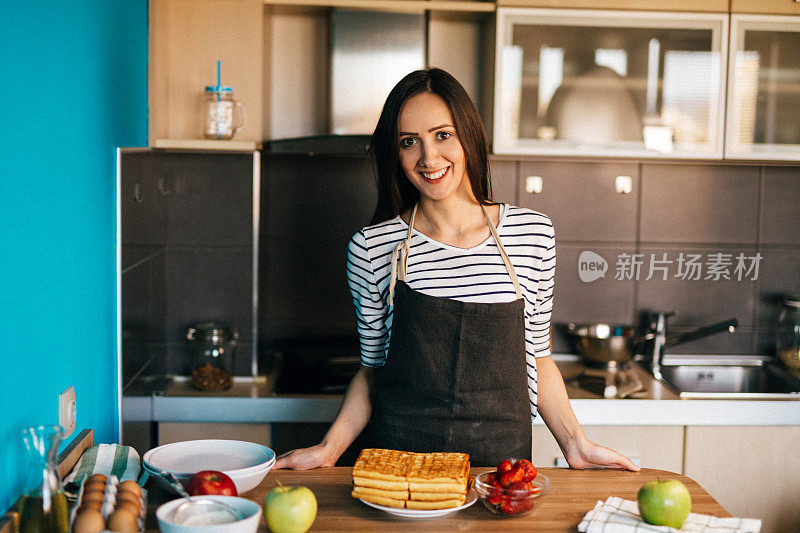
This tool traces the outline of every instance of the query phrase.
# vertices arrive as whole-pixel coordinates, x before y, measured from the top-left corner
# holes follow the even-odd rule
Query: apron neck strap
[[[488,226],[501,255],[501,256],[516,292],[517,299],[522,298],[522,293],[519,281],[515,271],[497,232],[495,225],[492,221],[489,213],[485,206],[481,204]]]
[[[413,232],[414,222],[418,206],[417,202],[412,210],[408,226],[408,230],[406,239],[400,242],[393,250],[391,258],[390,284],[389,287],[389,306],[393,305],[394,290],[397,278],[406,282],[408,256],[411,246],[411,240]],[[514,286],[517,299],[523,298],[520,284],[518,278],[511,262],[500,239],[495,226],[485,206],[481,204],[482,209],[492,236],[499,250],[507,271]]]

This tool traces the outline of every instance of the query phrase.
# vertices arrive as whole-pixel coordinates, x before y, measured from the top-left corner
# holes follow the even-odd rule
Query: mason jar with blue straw
[[[217,85],[205,87],[205,110],[204,133],[205,138],[225,140],[232,139],[235,133],[243,128],[245,117],[244,104],[233,99],[233,88],[221,85],[221,61],[217,61]]]

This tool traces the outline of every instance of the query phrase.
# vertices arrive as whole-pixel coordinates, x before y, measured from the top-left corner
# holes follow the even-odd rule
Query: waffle
[[[413,454],[407,452],[395,450],[366,448],[362,450],[353,468],[353,476],[357,477],[381,480],[395,482],[406,482],[406,489],[407,487],[406,473]]]
[[[368,448],[361,451],[353,469],[354,488],[351,496],[367,501],[396,508],[404,507],[411,509],[442,509],[456,507],[464,503],[468,488],[470,464],[468,454],[439,452],[433,453],[416,453],[393,450]]]

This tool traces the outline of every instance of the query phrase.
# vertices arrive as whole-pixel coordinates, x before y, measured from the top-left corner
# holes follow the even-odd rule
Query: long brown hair
[[[377,205],[371,224],[375,224],[392,218],[413,206],[419,199],[419,192],[407,178],[399,160],[399,119],[403,106],[409,98],[421,93],[430,93],[438,96],[446,103],[453,117],[455,130],[465,154],[466,171],[469,178],[472,191],[478,202],[484,205],[492,205],[488,157],[488,146],[485,131],[478,112],[463,86],[450,74],[440,68],[428,68],[411,72],[398,82],[388,96],[371,139],[370,150],[374,157],[378,191]]]

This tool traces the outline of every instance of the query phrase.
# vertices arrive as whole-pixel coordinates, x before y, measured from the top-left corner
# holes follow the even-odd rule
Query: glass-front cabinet
[[[551,10],[500,8],[497,12],[493,145],[494,153],[515,154],[690,158],[721,158],[723,154],[724,110],[728,35],[728,15],[718,14]]]
[[[727,115],[726,145],[725,158],[800,160],[800,61],[800,17],[733,15],[731,19],[731,33]]]

